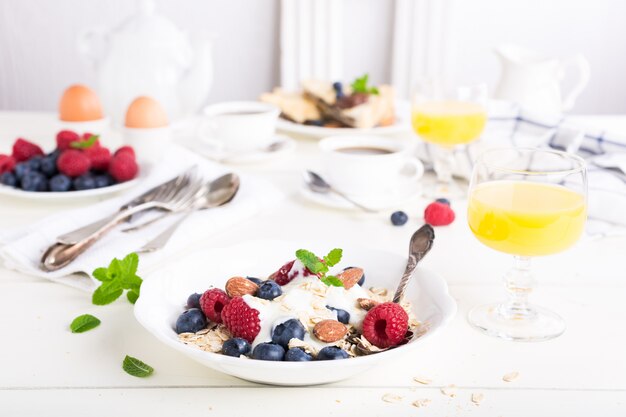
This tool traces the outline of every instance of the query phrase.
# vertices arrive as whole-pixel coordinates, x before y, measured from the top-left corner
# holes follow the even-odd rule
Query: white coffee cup
[[[206,142],[219,150],[230,151],[243,151],[261,149],[271,144],[275,136],[277,120],[280,114],[280,109],[270,104],[250,101],[220,103],[208,106],[203,111],[205,117],[200,126],[198,134]]]
[[[318,143],[323,155],[324,175],[330,184],[340,191],[352,196],[378,196],[393,195],[416,183],[423,174],[424,168],[422,164],[413,154],[415,146],[414,142],[407,140],[374,136],[342,136],[327,137]]]

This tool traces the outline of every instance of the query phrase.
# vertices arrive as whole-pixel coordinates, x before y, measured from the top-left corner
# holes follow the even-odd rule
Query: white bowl
[[[247,380],[261,383],[294,386],[334,382],[354,376],[386,361],[409,354],[417,355],[420,346],[441,330],[455,316],[457,308],[454,299],[449,295],[446,282],[433,272],[418,268],[404,295],[412,302],[418,319],[428,325],[428,331],[422,336],[400,347],[372,355],[336,361],[291,362],[275,362],[238,358],[203,351],[180,342],[173,328],[177,317],[183,312],[188,295],[195,292],[202,292],[211,285],[222,288],[226,280],[233,276],[249,276],[266,277],[292,258],[297,249],[304,248],[320,253],[326,253],[334,247],[343,247],[344,259],[336,268],[344,266],[359,266],[365,269],[366,286],[385,287],[393,291],[404,270],[406,259],[402,256],[383,251],[352,246],[334,246],[318,243],[299,243],[275,241],[254,241],[232,247],[194,252],[146,276],[141,291],[141,295],[134,308],[136,319],[159,340],[204,365],[224,373]]]

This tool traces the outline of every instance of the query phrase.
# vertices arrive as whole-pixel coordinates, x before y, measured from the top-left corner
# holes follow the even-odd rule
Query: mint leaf
[[[136,358],[126,355],[123,361],[122,367],[125,372],[132,376],[139,377],[147,377],[153,373],[154,369],[140,360]]]
[[[71,333],[81,333],[92,329],[96,327],[101,324],[101,321],[97,318],[93,316],[88,314],[84,314],[75,318],[70,325]]]
[[[137,290],[129,290],[126,295],[128,300],[131,304],[135,304],[137,300],[139,297],[139,291]]]
[[[77,141],[70,142],[70,147],[74,149],[87,149],[92,147],[98,140],[99,136],[97,135],[91,135],[87,140]]]
[[[342,249],[336,248],[330,251],[324,258],[324,262],[329,268],[337,264],[341,261],[342,255]]]
[[[97,288],[94,292],[92,296],[92,303],[96,305],[106,305],[111,303],[121,296],[123,290],[117,280],[113,281],[105,282]]]
[[[304,265],[310,271],[315,274],[328,272],[328,267],[323,263],[319,259],[315,254],[307,250],[303,249],[296,250],[296,256]]]
[[[379,90],[375,87],[368,87],[368,81],[369,75],[365,73],[363,76],[355,79],[351,85],[353,93],[377,94],[379,94]]]
[[[103,267],[102,267],[95,269],[92,273],[93,277],[98,280],[103,282],[112,280],[112,276],[109,276],[108,269]]]
[[[343,287],[343,283],[338,277],[334,276],[328,276],[320,278],[321,281],[328,286]]]
[[[137,254],[133,252],[129,254],[121,261],[119,261],[121,271],[123,275],[134,276],[136,273],[138,266],[139,259]]]

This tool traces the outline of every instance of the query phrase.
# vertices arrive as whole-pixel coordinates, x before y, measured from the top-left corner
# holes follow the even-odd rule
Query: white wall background
[[[574,108],[574,113],[609,114],[626,113],[626,84],[623,80],[626,71],[626,0],[456,0],[455,7],[451,73],[459,80],[485,80],[493,86],[498,76],[498,62],[491,52],[493,46],[503,42],[522,44],[550,55],[567,57],[577,52],[585,53],[592,65],[591,83]],[[94,84],[94,70],[76,52],[75,38],[82,28],[99,25],[113,26],[133,11],[135,2],[128,0],[0,0],[0,109],[31,110],[54,110],[61,93],[66,86],[76,82]],[[210,34],[214,41],[215,83],[208,101],[253,98],[276,85],[279,79],[279,35],[280,1],[273,0],[157,0],[158,9],[182,28],[192,33]],[[343,48],[344,78],[349,79],[368,71],[375,82],[389,82],[394,12],[394,2],[389,0],[336,0],[345,2]]]

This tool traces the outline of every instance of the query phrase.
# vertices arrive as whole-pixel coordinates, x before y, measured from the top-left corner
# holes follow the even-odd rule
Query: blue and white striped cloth
[[[589,218],[588,232],[595,236],[602,236],[626,233],[626,132],[621,134],[574,124],[565,117],[544,117],[521,111],[517,105],[504,102],[491,102],[489,108],[489,121],[480,141],[457,151],[455,175],[466,178],[471,174],[472,163],[477,155],[489,148],[510,146],[523,147],[548,147],[577,154],[588,162]],[[420,157],[428,163],[432,152],[426,144],[419,148]]]

